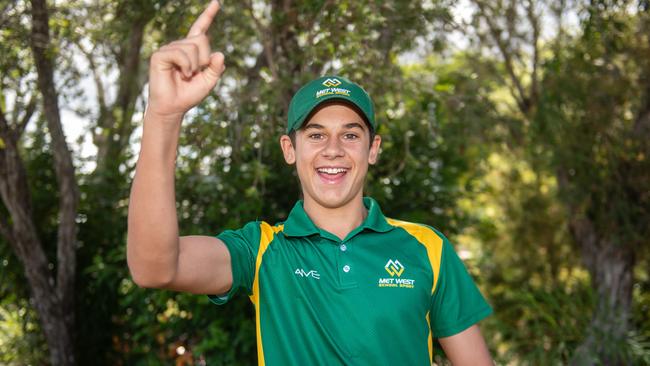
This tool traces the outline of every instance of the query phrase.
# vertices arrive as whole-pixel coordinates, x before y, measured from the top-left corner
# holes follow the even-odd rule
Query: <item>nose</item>
[[[329,138],[326,145],[322,151],[322,156],[329,158],[333,158],[340,157],[344,155],[344,151],[341,145],[341,141],[337,138]]]

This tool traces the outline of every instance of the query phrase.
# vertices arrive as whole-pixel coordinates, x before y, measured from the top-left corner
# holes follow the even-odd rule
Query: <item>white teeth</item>
[[[332,174],[332,175],[341,173],[347,171],[347,169],[341,168],[320,168],[316,169],[321,173]]]

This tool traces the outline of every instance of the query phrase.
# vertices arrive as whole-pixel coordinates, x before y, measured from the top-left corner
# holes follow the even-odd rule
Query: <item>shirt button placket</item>
[[[340,284],[341,288],[347,288],[356,287],[355,277],[352,270],[353,264],[349,245],[345,243],[340,243],[338,246],[338,268]]]
[[[343,272],[348,273],[350,270],[350,266],[347,264],[345,264],[342,268]],[[347,251],[347,245],[345,244],[341,244],[339,247],[342,253]],[[344,261],[345,262],[346,262],[345,258]]]

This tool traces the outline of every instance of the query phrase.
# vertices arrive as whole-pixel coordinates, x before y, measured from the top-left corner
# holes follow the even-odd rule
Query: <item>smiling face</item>
[[[286,134],[280,140],[286,162],[290,164],[295,163],[300,181],[305,202],[311,201],[325,208],[338,208],[344,206],[355,199],[361,200],[364,182],[369,165],[376,162],[381,140],[379,136],[374,136],[372,144],[370,140],[370,132],[362,117],[345,103],[331,102],[318,107],[313,115],[296,133],[294,145]]]

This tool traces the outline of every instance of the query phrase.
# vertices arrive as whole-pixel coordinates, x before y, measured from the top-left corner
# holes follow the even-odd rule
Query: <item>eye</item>
[[[312,140],[320,140],[324,139],[324,135],[320,133],[313,133],[308,135],[308,138]]]
[[[347,133],[342,137],[347,140],[355,140],[359,138],[359,136],[357,134],[353,133]]]

